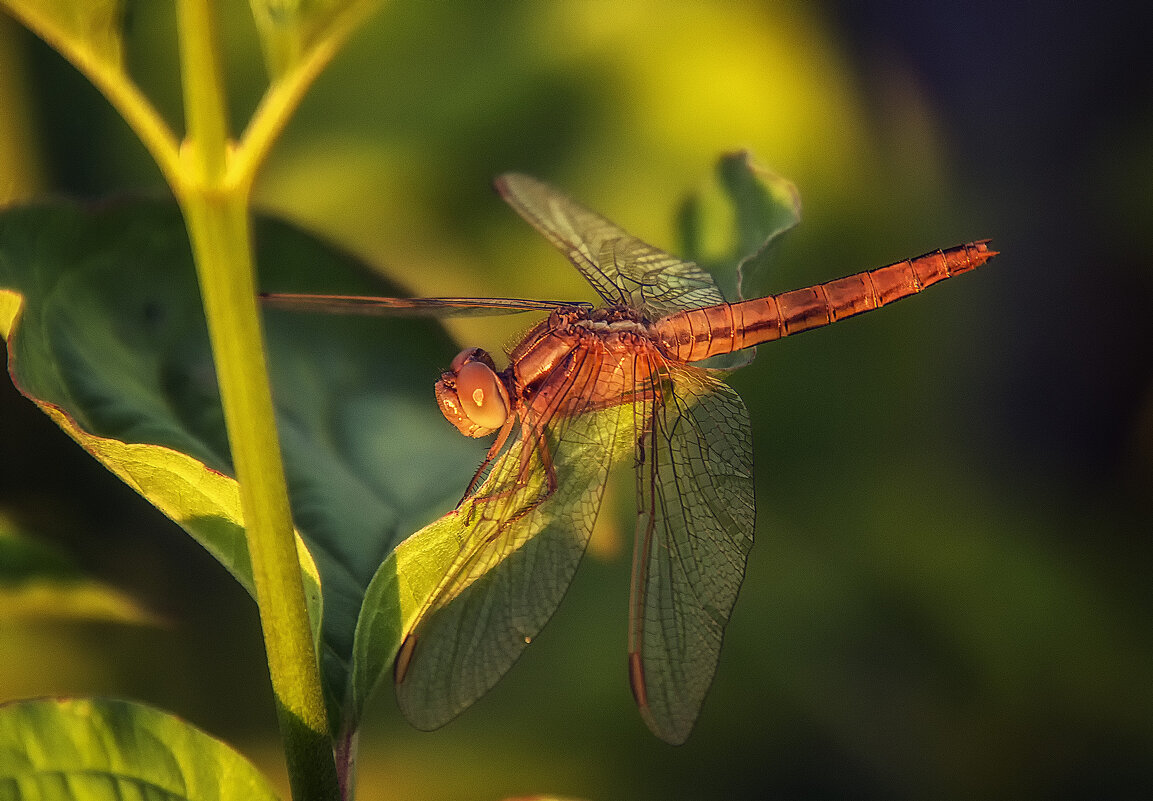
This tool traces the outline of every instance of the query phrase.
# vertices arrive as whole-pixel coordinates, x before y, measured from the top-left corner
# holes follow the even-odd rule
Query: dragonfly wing
[[[632,420],[620,406],[567,416],[552,408],[523,423],[520,436],[496,461],[477,491],[456,510],[462,521],[464,545],[460,557],[417,620],[398,658],[395,693],[404,716],[420,729],[434,729],[451,720],[491,688],[508,670],[553,614],[570,584],[597,517],[610,463],[631,450],[632,439],[624,434],[617,420]],[[580,397],[595,379],[595,364],[577,368],[558,397]],[[556,478],[556,490],[549,494],[543,458],[550,459]],[[543,431],[547,442],[541,447],[534,445],[535,431]]]
[[[634,556],[629,639],[630,680],[645,723],[662,739],[678,745],[688,737],[716,670],[723,635],[741,583],[752,542],[755,515],[749,418],[746,408],[734,390],[695,367],[669,365],[660,392],[654,398],[647,428],[638,442],[638,524]]]
[[[626,304],[641,309],[651,320],[684,310],[725,302],[724,298],[712,277],[695,263],[684,261],[636,238],[602,216],[582,206],[551,186],[523,174],[509,173],[498,177],[496,186],[501,195],[512,207],[570,259],[607,303]]]
[[[557,301],[504,298],[463,298],[447,297],[425,298],[398,298],[346,295],[279,293],[261,293],[261,300],[265,307],[317,312],[369,316],[485,316],[537,311],[547,312],[588,306],[588,304]]]

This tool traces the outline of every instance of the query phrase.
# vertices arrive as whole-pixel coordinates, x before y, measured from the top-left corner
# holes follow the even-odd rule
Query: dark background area
[[[1136,798],[1153,796],[1153,638],[1149,635],[1153,465],[1153,201],[1153,13],[1128,4],[879,3],[584,3],[557,9],[528,2],[387,6],[314,87],[261,179],[257,200],[358,252],[419,294],[555,297],[585,292],[572,270],[492,196],[487,182],[507,168],[540,174],[642,237],[674,250],[673,209],[724,150],[742,146],[799,186],[805,219],[782,247],[770,291],[791,289],[967,240],[991,236],[1002,254],[985,268],[890,309],[762,349],[755,364],[731,377],[752,412],[758,477],[758,541],[698,730],[680,750],[658,743],[639,722],[627,690],[624,641],[632,503],[625,482],[562,610],[509,676],[462,718],[433,735],[408,729],[385,693],[371,715],[362,746],[362,798],[489,798],[544,791],[594,798]],[[136,596],[170,622],[162,630],[106,624],[0,626],[0,699],[80,693],[136,697],[175,711],[240,747],[278,776],[275,727],[253,603],[197,545],[82,452],[6,382],[0,392],[0,510],[74,553],[86,569]],[[132,134],[70,65],[0,16],[9,120],[0,177],[10,197],[166,191]],[[133,72],[174,122],[180,118],[170,20],[158,5],[133,4]],[[237,128],[261,91],[258,53],[239,6],[227,12]],[[453,330],[496,351],[516,331],[492,322]],[[429,365],[429,387],[444,365]]]

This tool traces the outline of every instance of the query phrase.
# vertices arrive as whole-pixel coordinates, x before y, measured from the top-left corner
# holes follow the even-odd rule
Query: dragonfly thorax
[[[599,334],[607,333],[628,332],[644,335],[648,335],[649,325],[639,311],[628,307],[612,306],[596,310],[585,318],[575,322],[574,325]]]
[[[649,322],[639,309],[624,304],[616,304],[595,309],[587,315],[588,323],[599,328],[615,330],[644,330]]]

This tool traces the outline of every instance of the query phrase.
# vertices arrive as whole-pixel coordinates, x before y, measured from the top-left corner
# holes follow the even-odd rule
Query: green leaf
[[[450,514],[441,517],[401,543],[389,558],[382,563],[367,590],[357,626],[346,709],[349,725],[354,728],[365,706],[392,665],[404,637],[414,623],[417,614],[451,568],[465,539],[460,516]]]
[[[10,210],[0,215],[0,284],[23,299],[18,319],[0,320],[0,331],[9,328],[10,371],[16,385],[90,452],[194,536],[251,591],[251,571],[192,262],[181,218],[174,204],[129,201],[89,210],[64,203]],[[438,413],[430,385],[457,348],[434,321],[312,315],[270,310],[265,319],[280,433],[305,577],[316,612],[323,592],[322,663],[330,703],[343,699],[347,666],[364,591],[380,564],[403,538],[454,505],[483,453],[483,446],[460,436]],[[363,269],[361,264],[285,223],[262,218],[254,224],[262,286],[269,291],[396,294],[395,290]]]
[[[795,226],[800,220],[801,206],[799,194],[792,183],[757,164],[746,150],[721,156],[713,174],[683,203],[679,216],[683,256],[707,268],[714,276],[727,300],[734,301],[749,297],[750,281],[767,268],[773,246],[783,234]]]
[[[731,302],[758,296],[763,289],[763,278],[780,237],[799,222],[801,207],[799,195],[792,183],[755,163],[747,150],[722,156],[713,174],[683,203],[678,216],[682,257],[700,264],[712,274],[727,301]],[[701,365],[722,369],[734,369],[752,362],[756,349],[752,349],[707,360]]]
[[[245,758],[220,741],[176,717],[141,704],[113,700],[81,699],[22,701],[0,707],[0,793],[5,799],[39,801],[108,798],[159,798],[195,801],[254,801],[278,798],[271,785]]]
[[[8,622],[26,622],[42,620],[99,620],[130,624],[159,625],[160,619],[113,587],[83,575],[75,563],[63,553],[47,544],[22,535],[8,518],[0,512],[0,620]]]
[[[10,374],[16,386],[92,455],[197,539],[252,594],[253,584],[237,484],[232,480],[214,375],[187,242],[179,212],[170,204],[119,204],[88,212],[69,204],[10,209],[0,217],[0,277],[1,293],[20,298],[20,304],[5,304],[14,315],[0,326],[9,329]],[[299,549],[317,627],[321,617],[318,573],[303,544]]]

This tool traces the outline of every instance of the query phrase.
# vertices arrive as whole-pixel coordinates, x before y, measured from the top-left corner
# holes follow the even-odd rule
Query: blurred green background
[[[885,311],[762,348],[755,364],[731,377],[752,412],[758,479],[758,537],[710,696],[689,744],[671,749],[648,734],[631,703],[624,664],[631,497],[624,483],[561,611],[506,679],[462,718],[432,735],[411,730],[382,692],[361,744],[361,799],[484,799],[546,791],[591,798],[1153,798],[1153,501],[1153,200],[1153,12],[1111,3],[1027,11],[1024,4],[919,2],[506,2],[388,3],[314,87],[259,180],[257,202],[330,237],[420,294],[591,298],[577,274],[490,192],[491,177],[512,168],[548,179],[645,239],[674,250],[673,209],[726,149],[746,147],[801,189],[805,219],[782,247],[767,291],[784,291],[971,239],[992,236],[1003,255],[981,270]],[[282,771],[254,604],[200,548],[72,444],[5,381],[0,389],[0,510],[75,554],[84,567],[165,617],[165,627],[0,622],[0,701],[44,693],[137,697],[174,711],[237,745],[277,778]],[[143,149],[102,98],[54,53],[0,14],[0,199],[166,191]],[[167,3],[130,2],[132,69],[169,118],[179,125],[173,22]],[[254,106],[264,82],[244,3],[223,4],[237,128]],[[500,351],[524,322],[488,319],[453,329],[465,341]]]

